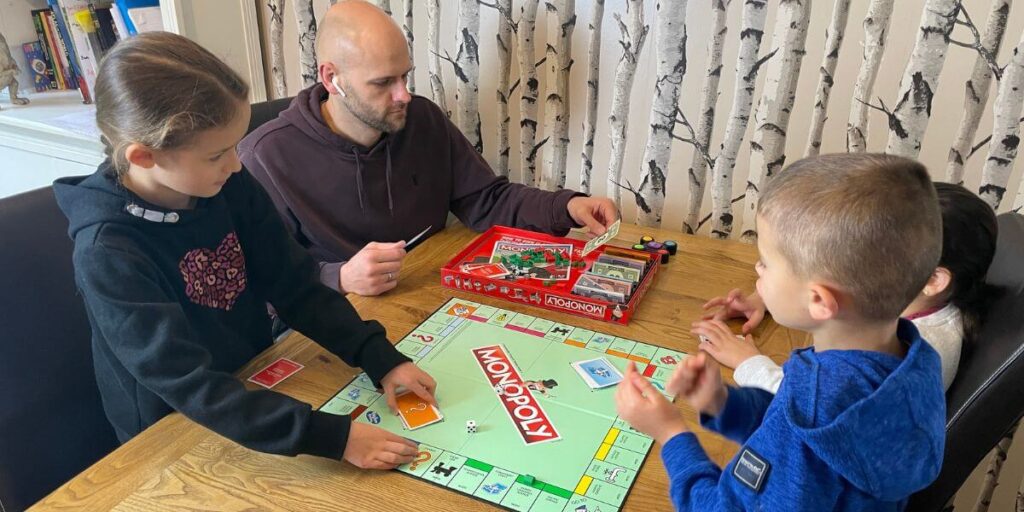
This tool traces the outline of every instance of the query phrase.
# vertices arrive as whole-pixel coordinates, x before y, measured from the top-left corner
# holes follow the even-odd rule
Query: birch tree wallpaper
[[[614,198],[627,221],[721,238],[756,241],[754,217],[760,189],[790,161],[827,151],[881,151],[922,159],[936,179],[966,184],[1000,212],[1024,208],[1024,184],[1015,165],[1024,95],[1024,16],[1014,14],[1010,0],[503,0],[377,0],[406,32],[415,65],[409,89],[436,102],[499,173],[514,181],[551,189],[566,187]],[[290,96],[316,79],[314,39],[318,20],[333,0],[260,0],[269,88],[274,97]]]

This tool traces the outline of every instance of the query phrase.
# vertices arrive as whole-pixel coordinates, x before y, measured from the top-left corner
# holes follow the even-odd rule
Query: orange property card
[[[443,417],[440,411],[422,399],[414,393],[410,391],[405,392],[396,396],[396,402],[399,410],[399,414],[405,427],[410,430],[414,430],[428,425],[442,421]]]

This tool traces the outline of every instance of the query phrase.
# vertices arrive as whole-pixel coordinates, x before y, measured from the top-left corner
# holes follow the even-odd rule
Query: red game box
[[[442,284],[446,287],[463,290],[570,314],[614,323],[627,324],[636,308],[648,290],[659,268],[659,258],[647,252],[608,246],[599,247],[584,257],[580,256],[586,242],[515,228],[495,226],[480,235],[441,268]],[[594,296],[582,296],[573,293],[574,286],[580,276],[588,271],[598,258],[607,250],[647,261],[647,270],[626,303],[620,304]],[[541,277],[515,276],[515,272],[505,276],[486,277],[490,274],[498,274],[489,263],[497,248],[511,247],[518,244],[547,246],[548,270],[557,269]],[[564,264],[569,251],[562,251],[551,246],[571,246],[571,263],[566,270]],[[467,272],[463,265],[476,266],[476,273]]]

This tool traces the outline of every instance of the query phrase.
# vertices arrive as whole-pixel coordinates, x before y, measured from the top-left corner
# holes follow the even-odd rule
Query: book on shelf
[[[77,89],[77,81],[70,78],[67,56],[56,34],[56,30],[52,20],[52,12],[48,9],[41,9],[31,11],[37,35],[37,39],[47,55],[53,73],[55,88],[62,90]]]
[[[48,64],[46,56],[43,51],[42,47],[38,41],[34,41],[22,44],[22,49],[32,77],[33,86],[36,92],[44,92],[50,89],[52,81],[52,69]]]
[[[69,73],[76,82],[84,103],[91,103],[91,85],[84,75],[84,68],[77,48],[71,33],[70,27],[64,10],[58,0],[47,0],[50,7],[55,34],[67,57]],[[93,83],[96,76],[93,75]]]
[[[37,42],[42,53],[43,61],[46,67],[46,74],[49,81],[47,86],[51,89],[64,89],[58,79],[54,62],[54,56],[47,40],[43,26],[43,20],[38,10],[33,10],[31,14],[37,37]]]
[[[135,35],[135,30],[133,26],[129,28],[120,8],[117,2],[114,2],[112,6],[109,10],[109,13],[112,19],[119,38],[126,38]]]
[[[118,0],[114,2],[107,0],[47,0],[48,8],[32,10],[31,14],[37,38],[23,47],[34,73],[38,70],[43,76],[33,75],[34,85],[39,91],[41,87],[60,90],[78,89],[85,103],[91,103],[100,62],[105,54],[121,39],[145,30],[159,30],[159,0]]]
[[[90,4],[90,9],[101,44],[104,48],[104,52],[108,51],[116,44],[119,39],[119,35],[117,29],[114,24],[110,7],[95,7],[95,4]]]

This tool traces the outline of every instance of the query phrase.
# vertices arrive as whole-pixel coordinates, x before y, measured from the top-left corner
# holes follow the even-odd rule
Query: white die
[[[477,425],[475,421],[471,420],[470,420],[466,422],[467,433],[476,433],[477,431]]]

